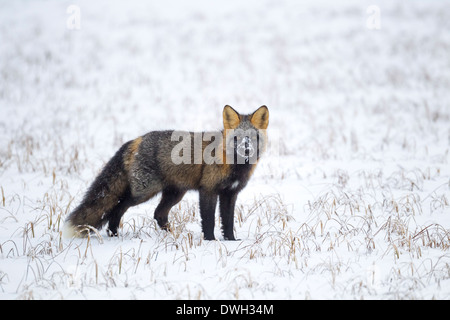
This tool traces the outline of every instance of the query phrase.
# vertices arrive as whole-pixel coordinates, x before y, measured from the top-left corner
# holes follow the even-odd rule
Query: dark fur
[[[168,230],[168,215],[171,208],[180,201],[188,190],[199,190],[200,213],[204,238],[208,240],[214,240],[215,211],[218,198],[220,203],[220,213],[223,235],[226,240],[235,240],[234,233],[234,209],[238,193],[245,187],[256,165],[248,163],[238,164],[236,160],[233,164],[183,164],[175,165],[171,159],[171,151],[178,142],[170,140],[172,131],[153,131],[135,140],[125,143],[105,166],[88,190],[82,202],[68,217],[67,221],[77,233],[84,234],[89,231],[88,226],[100,229],[108,222],[108,234],[117,236],[121,218],[128,208],[146,201],[162,191],[162,198],[154,213],[154,217],[161,228]],[[228,125],[229,117],[235,116],[233,127],[237,124],[244,129],[254,128],[252,115],[241,116],[230,107],[226,106],[224,110],[224,127]],[[258,135],[257,148],[257,154],[258,160],[267,142]],[[258,121],[264,121],[266,128],[268,123],[268,112],[263,114],[267,119],[258,116]],[[225,109],[232,115],[225,115]],[[234,112],[240,117],[237,121]],[[204,146],[209,142],[203,142]]]
[[[99,229],[107,222],[114,219],[113,217],[117,215],[119,205],[121,201],[128,197],[126,190],[129,189],[128,179],[124,167],[123,156],[129,145],[130,141],[122,146],[107,164],[89,188],[81,203],[70,215],[67,219],[75,226],[87,225]]]

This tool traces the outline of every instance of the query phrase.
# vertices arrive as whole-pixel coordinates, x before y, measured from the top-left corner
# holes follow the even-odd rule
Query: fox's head
[[[227,163],[247,164],[255,164],[259,159],[267,144],[267,136],[266,131],[269,121],[269,113],[268,108],[264,105],[251,114],[247,115],[241,115],[229,105],[225,105],[223,112],[224,136],[226,155],[226,159]]]

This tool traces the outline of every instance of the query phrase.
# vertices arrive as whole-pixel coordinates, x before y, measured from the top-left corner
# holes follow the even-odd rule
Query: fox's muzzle
[[[246,162],[248,162],[250,157],[254,156],[255,149],[252,141],[249,136],[245,136],[237,146],[236,149],[237,154],[243,158],[245,158]]]

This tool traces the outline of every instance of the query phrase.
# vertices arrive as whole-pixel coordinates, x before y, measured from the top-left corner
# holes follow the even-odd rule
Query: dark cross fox
[[[154,213],[154,218],[162,229],[169,230],[168,216],[170,209],[179,202],[188,190],[198,190],[202,230],[205,240],[214,240],[215,211],[218,198],[222,228],[222,232],[225,240],[235,240],[233,228],[235,203],[239,192],[246,186],[267,143],[266,131],[269,119],[269,112],[267,106],[262,106],[250,115],[241,115],[227,104],[223,110],[223,120],[224,130],[216,132],[206,132],[200,133],[172,131],[153,131],[124,144],[106,165],[91,185],[79,206],[68,216],[64,228],[64,237],[86,236],[92,228],[99,229],[108,223],[107,233],[111,236],[117,236],[121,219],[128,208],[143,203],[162,191],[162,198]]]

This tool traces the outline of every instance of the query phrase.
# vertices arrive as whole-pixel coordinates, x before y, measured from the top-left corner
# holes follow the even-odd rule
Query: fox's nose
[[[245,136],[243,140],[244,140],[245,152],[246,156],[250,155],[249,154],[250,148],[249,149],[250,143],[250,141],[249,137]]]
[[[236,150],[238,154],[242,157],[248,158],[253,156],[254,152],[254,148],[252,142],[252,140],[247,136],[246,136],[241,139],[239,144],[237,146]]]
[[[248,157],[249,156],[253,156],[254,150],[253,143],[252,145],[252,141],[249,136],[245,136],[243,140],[244,144],[245,151],[245,155]]]

